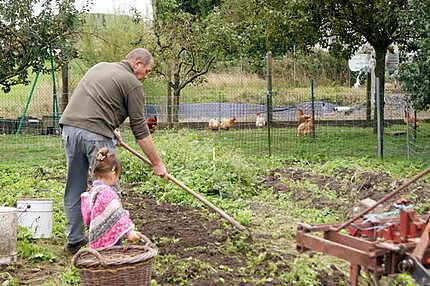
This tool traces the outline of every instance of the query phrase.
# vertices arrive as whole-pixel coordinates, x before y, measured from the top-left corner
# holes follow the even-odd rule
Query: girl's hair
[[[94,177],[99,178],[112,171],[113,171],[119,176],[121,172],[121,165],[119,161],[116,157],[114,153],[109,152],[108,148],[104,147],[99,150],[96,156],[96,159],[93,172]]]

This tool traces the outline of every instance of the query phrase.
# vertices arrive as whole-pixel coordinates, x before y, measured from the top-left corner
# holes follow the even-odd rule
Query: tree
[[[80,37],[79,47],[82,60],[89,66],[91,66],[102,61],[115,62],[123,59],[128,52],[135,48],[138,43],[147,46],[147,41],[150,42],[150,32],[147,26],[136,22],[131,16],[116,14],[88,14],[85,18],[85,20]]]
[[[1,53],[0,60],[0,84],[5,92],[9,91],[13,85],[28,83],[29,72],[33,69],[33,71],[43,67],[43,62],[48,56],[48,50],[51,48],[59,50],[55,55],[59,68],[61,63],[71,58],[74,53],[74,47],[81,22],[80,21],[79,12],[74,6],[74,1],[68,0],[48,0],[44,1],[39,9],[35,8],[40,1],[36,0],[0,0],[0,49]]]
[[[208,15],[213,11],[215,7],[220,6],[221,2],[221,0],[178,0],[178,3],[181,10],[188,13],[199,16],[204,17]]]
[[[156,13],[154,21],[154,34],[155,38],[154,47],[151,49],[156,59],[156,65],[155,69],[166,81],[168,85],[173,91],[173,100],[172,104],[167,104],[173,108],[168,111],[168,116],[169,122],[179,122],[178,114],[181,91],[188,85],[199,80],[208,72],[215,62],[233,48],[232,33],[231,27],[223,23],[219,13],[216,9],[206,17],[201,17],[182,11],[178,2],[174,0],[156,1]]]
[[[400,77],[402,88],[406,93],[410,106],[417,110],[425,110],[430,108],[430,12],[430,1],[426,1],[410,0],[409,7],[404,15],[403,24],[411,27],[412,32],[409,38],[402,45],[405,51],[411,53],[407,56],[407,60],[400,68]]]
[[[291,1],[293,9],[290,8],[291,26],[300,27],[304,28],[295,30],[301,34],[301,30],[310,31],[318,37],[310,37],[305,34],[302,40],[308,41],[308,45],[315,45],[314,39],[323,46],[328,47],[336,54],[348,58],[364,44],[369,43],[374,49],[376,62],[375,69],[375,74],[379,81],[379,88],[380,117],[383,122],[384,118],[384,97],[385,75],[385,59],[387,51],[392,44],[403,40],[407,38],[410,31],[410,26],[401,24],[401,16],[403,12],[408,6],[408,0],[376,0],[372,1],[364,0],[306,0],[302,1]],[[296,10],[299,14],[303,16],[300,20],[292,15]],[[319,27],[316,31],[311,27]]]
[[[268,0],[266,5],[270,7],[268,11],[283,11],[271,13],[282,13],[282,17],[276,21],[284,23],[283,30],[279,30],[277,34],[286,35],[292,34],[291,38],[300,46],[314,47],[317,43],[324,47],[328,47],[333,54],[348,58],[364,44],[369,43],[374,49],[376,62],[375,73],[379,80],[379,96],[380,118],[384,121],[384,97],[385,75],[385,57],[388,49],[392,44],[406,39],[411,27],[402,24],[400,20],[403,12],[408,7],[408,0],[375,0],[371,1],[365,0],[316,0],[288,1]],[[271,25],[272,29],[271,33],[276,33],[276,25]]]
[[[290,22],[284,17],[286,12],[285,8],[287,7],[286,1],[239,0],[229,0],[222,3],[220,10],[223,17],[223,21],[230,24],[233,28],[235,33],[235,39],[240,43],[235,51],[229,56],[236,58],[247,58],[252,67],[261,75],[264,70],[266,53],[270,50],[274,56],[283,56],[288,50],[292,51],[296,42],[292,36],[296,34],[289,33],[286,27]]]

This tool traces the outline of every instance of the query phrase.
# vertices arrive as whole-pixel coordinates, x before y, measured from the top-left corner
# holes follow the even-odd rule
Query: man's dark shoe
[[[67,243],[64,248],[65,251],[71,254],[74,254],[78,252],[80,248],[87,245],[88,241],[85,237],[84,239],[76,243]]]

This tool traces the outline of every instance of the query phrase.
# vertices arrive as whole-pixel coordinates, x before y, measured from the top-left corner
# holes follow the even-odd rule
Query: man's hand
[[[116,146],[121,146],[123,141],[122,137],[120,133],[120,130],[119,129],[115,129],[114,131],[114,135],[116,140]]]
[[[167,171],[163,163],[159,163],[161,164],[154,165],[152,166],[154,174],[158,176],[163,178],[167,175]]]

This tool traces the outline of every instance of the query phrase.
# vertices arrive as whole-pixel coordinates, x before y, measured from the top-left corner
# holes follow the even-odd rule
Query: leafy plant
[[[38,262],[43,261],[54,262],[58,259],[55,254],[51,252],[49,248],[36,244],[32,237],[32,233],[27,229],[19,226],[18,231],[17,240],[17,244],[18,256],[25,258],[32,262]]]
[[[2,68],[0,70],[0,84],[5,92],[9,92],[11,86],[24,83],[28,83],[28,77],[31,70],[35,71],[43,68],[44,60],[49,58],[49,48],[58,49],[58,53],[55,54],[56,63],[69,60],[74,54],[74,45],[77,39],[77,33],[81,24],[79,17],[80,13],[73,4],[73,1],[57,1],[51,0],[45,1],[39,6],[40,12],[36,6],[41,2],[34,0],[29,1],[9,0],[2,0],[0,3],[0,36],[1,42],[0,49],[1,53],[0,64]]]

